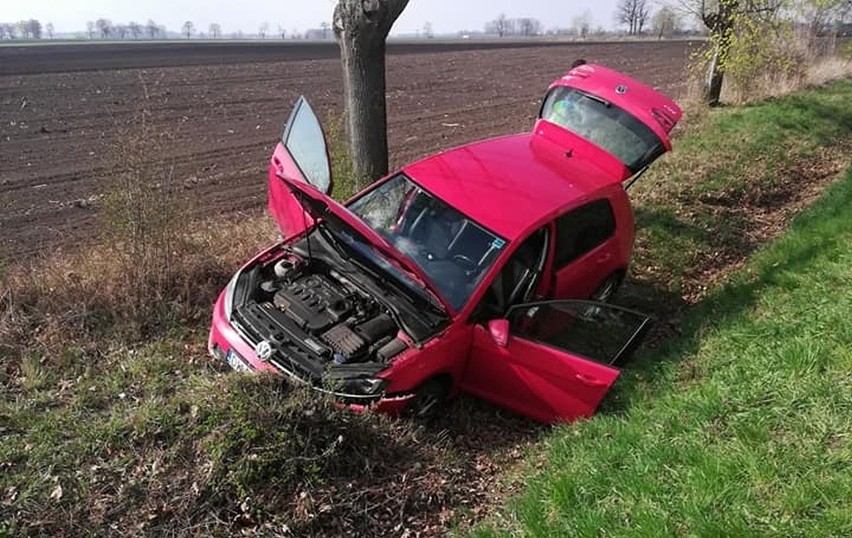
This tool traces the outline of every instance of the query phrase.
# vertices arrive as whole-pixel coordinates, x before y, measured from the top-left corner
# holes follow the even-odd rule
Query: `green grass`
[[[771,218],[778,209],[799,201],[811,189],[816,189],[849,166],[852,153],[852,81],[846,80],[817,89],[745,106],[715,110],[699,118],[687,118],[686,132],[676,139],[674,152],[655,164],[630,192],[637,203],[637,251],[634,263],[634,274],[637,279],[676,294],[695,295],[709,268],[734,265],[756,249],[765,238],[759,227],[773,224],[780,229],[784,223]]]
[[[322,534],[322,522],[314,522],[311,508],[295,514],[292,505],[299,491],[310,491],[318,503],[336,503],[332,512],[345,510],[350,499],[368,486],[358,485],[387,482],[417,463],[426,465],[442,454],[440,443],[420,444],[406,423],[336,409],[331,402],[306,389],[297,389],[276,377],[223,375],[227,368],[206,359],[195,344],[204,334],[183,334],[134,349],[121,348],[95,356],[69,350],[66,368],[46,368],[43,357],[27,356],[21,371],[20,387],[0,398],[0,535],[88,535],[108,529],[120,534],[148,534],[208,535],[199,529],[217,529],[218,534],[275,520],[299,533]],[[322,487],[353,489],[332,495]]]
[[[543,443],[544,466],[526,479],[526,490],[491,525],[472,532],[476,537],[505,536],[852,536],[852,322],[852,169],[777,241],[757,254],[747,267],[687,315],[681,337],[643,356],[623,374],[616,394],[592,420],[558,428]]]

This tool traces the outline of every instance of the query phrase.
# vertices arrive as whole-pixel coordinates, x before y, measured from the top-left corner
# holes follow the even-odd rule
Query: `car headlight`
[[[226,319],[230,320],[233,309],[234,295],[235,289],[241,273],[237,272],[229,282],[225,289],[223,303]]]
[[[380,378],[358,378],[356,379],[346,379],[339,381],[335,391],[343,395],[362,396],[377,396],[381,394],[388,385],[388,381]]]

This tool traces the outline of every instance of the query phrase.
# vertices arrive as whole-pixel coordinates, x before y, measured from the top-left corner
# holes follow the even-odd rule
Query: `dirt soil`
[[[218,60],[205,50],[200,60],[193,48],[173,48],[127,56],[121,62],[116,53],[80,60],[80,53],[41,55],[37,61],[11,48],[0,52],[0,161],[0,256],[13,260],[29,257],[46,249],[72,248],[95,234],[101,192],[123,162],[114,145],[124,137],[133,135],[141,105],[147,101],[155,124],[173,137],[170,155],[150,155],[151,163],[166,157],[175,159],[175,177],[200,215],[209,216],[237,211],[261,211],[266,201],[265,165],[294,100],[301,94],[307,95],[323,119],[339,117],[342,106],[340,61],[327,51],[305,59],[297,54],[280,61],[270,61],[270,50],[223,51]],[[392,166],[399,166],[431,152],[478,139],[530,129],[547,86],[578,57],[610,66],[640,78],[677,97],[683,88],[683,68],[690,47],[687,42],[646,42],[640,43],[572,44],[473,50],[422,49],[388,56],[389,135]],[[174,50],[184,51],[186,66],[173,66],[183,60]],[[27,74],[37,64],[44,73]]]

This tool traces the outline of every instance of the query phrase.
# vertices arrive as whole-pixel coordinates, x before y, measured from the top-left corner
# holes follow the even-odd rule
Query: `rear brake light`
[[[654,108],[650,111],[656,120],[666,132],[670,132],[673,128],[676,122],[670,118],[663,112],[658,109]]]

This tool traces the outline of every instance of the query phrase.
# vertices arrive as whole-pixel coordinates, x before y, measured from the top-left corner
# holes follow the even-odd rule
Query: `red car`
[[[532,132],[471,143],[415,162],[375,183],[342,205],[330,198],[332,180],[322,128],[307,101],[300,97],[271,159],[269,171],[269,207],[285,239],[263,251],[238,271],[216,302],[209,342],[210,353],[239,370],[260,370],[283,374],[327,392],[354,408],[429,417],[444,399],[464,390],[539,421],[564,421],[591,415],[618,376],[620,363],[639,345],[651,324],[647,316],[605,303],[619,285],[629,265],[634,237],[634,217],[622,182],[636,176],[671,147],[668,134],[682,115],[676,103],[640,82],[602,66],[589,64],[574,68],[550,87]]]

